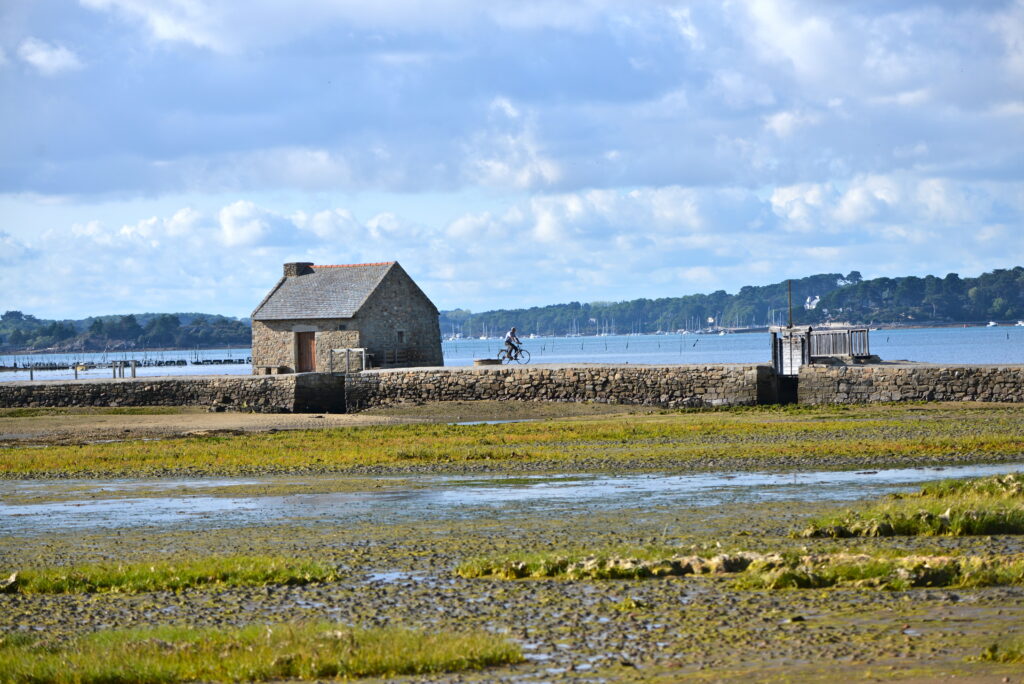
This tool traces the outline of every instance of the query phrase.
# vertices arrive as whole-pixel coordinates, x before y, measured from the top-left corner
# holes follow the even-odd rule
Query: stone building
[[[350,371],[362,367],[362,352],[353,351],[348,354],[334,350],[364,350],[369,365],[377,367],[443,366],[438,310],[397,262],[323,266],[301,262],[284,264],[284,275],[252,314],[252,361],[254,374],[344,371],[347,355]]]

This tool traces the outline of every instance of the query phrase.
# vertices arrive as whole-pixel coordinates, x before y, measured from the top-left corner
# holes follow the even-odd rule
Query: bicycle
[[[519,347],[518,351],[514,351],[510,353],[508,349],[504,348],[499,351],[497,355],[498,360],[503,364],[512,364],[510,363],[527,364],[530,360],[530,352],[523,347]]]

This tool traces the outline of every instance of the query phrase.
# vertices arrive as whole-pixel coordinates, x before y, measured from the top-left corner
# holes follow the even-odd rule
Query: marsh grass
[[[180,590],[211,585],[219,586],[266,585],[297,585],[338,580],[340,575],[334,567],[325,563],[264,556],[231,556],[175,561],[162,561],[150,563],[107,563],[25,570],[17,573],[16,580],[1,590],[8,593],[43,594],[88,593],[129,593]]]
[[[323,622],[275,625],[255,625],[238,629],[195,629],[180,627],[165,627],[125,631],[102,631],[65,641],[49,641],[20,633],[7,635],[0,639],[0,682],[15,684],[160,684],[176,682],[209,681],[222,682],[374,677],[451,672],[519,662],[522,658],[519,649],[502,638],[486,632],[429,634],[422,631],[396,628],[374,629],[352,629]]]
[[[993,644],[984,649],[979,656],[968,658],[969,661],[991,662],[1013,664],[1024,664],[1024,639],[1005,646],[1001,646],[997,644]]]
[[[861,511],[851,510],[842,514],[824,516],[814,519],[798,536],[811,537],[948,536],[960,536],[1002,534],[1024,534],[1024,473],[1010,473],[986,478],[947,481],[926,485],[914,494],[892,494]]]
[[[994,586],[1024,586],[1024,556],[979,557],[975,556],[907,556],[900,558],[884,558],[867,555],[836,554],[795,558],[768,558],[753,562],[736,578],[735,587],[747,589],[789,589],[843,587],[858,587],[897,591],[923,587],[972,588]]]
[[[553,553],[473,559],[459,566],[456,573],[465,578],[594,580],[627,579],[635,580],[673,576],[712,575],[729,577],[739,589],[790,589],[844,587],[857,587],[890,590],[905,590],[918,587],[947,587],[966,588],[992,586],[1024,586],[1024,556],[967,556],[911,555],[895,551],[873,553],[801,555],[793,552],[764,554],[740,551],[713,555],[681,555],[678,549],[661,549],[652,547],[625,554],[606,552],[587,556]]]
[[[861,464],[881,460],[970,458],[975,460],[1017,457],[1024,452],[1024,413],[1004,407],[958,409],[893,406],[806,411],[711,411],[587,418],[495,425],[385,425],[230,436],[203,436],[172,440],[5,449],[0,464],[0,477],[63,475],[138,475],[186,473],[318,472],[379,465],[452,465],[501,460],[563,462],[594,458],[611,463],[616,461],[685,462],[695,460],[761,458],[806,463],[828,458]]]
[[[653,575],[650,570],[651,565],[678,554],[679,548],[650,546],[646,547],[616,547],[604,549],[594,554],[583,551],[540,552],[521,554],[511,554],[488,557],[482,556],[469,559],[458,566],[455,572],[461,577],[469,579],[491,577],[500,579],[547,578],[604,579],[636,579]]]
[[[196,409],[181,407],[159,406],[148,406],[146,407],[34,407],[0,408],[0,418],[26,418],[48,416],[58,416],[73,415],[78,416],[101,415],[172,415],[192,412]]]

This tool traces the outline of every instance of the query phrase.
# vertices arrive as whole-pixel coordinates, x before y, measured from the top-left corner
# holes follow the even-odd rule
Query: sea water
[[[633,335],[590,337],[547,337],[521,340],[531,354],[531,363],[603,363],[682,364],[770,363],[770,338],[767,332],[757,333]],[[1001,327],[931,328],[876,330],[870,331],[870,351],[887,361],[902,360],[941,364],[1024,364],[1024,327],[1000,326]],[[445,341],[442,346],[446,365],[461,366],[472,364],[473,359],[494,357],[503,346],[502,339]]]
[[[523,346],[531,352],[531,364],[545,363],[690,364],[770,363],[769,333],[758,333],[631,335],[576,337],[541,337],[523,340]],[[873,330],[870,334],[870,351],[887,361],[902,360],[940,364],[1024,364],[1024,326],[962,327]],[[223,350],[203,350],[77,354],[0,355],[0,366],[30,363],[58,363],[69,366],[74,362],[96,362],[123,360],[186,360],[188,366],[147,366],[136,369],[139,376],[251,374],[249,363],[197,364],[193,362],[223,359],[245,360],[251,352],[247,347]],[[503,347],[502,339],[444,340],[442,347],[446,366],[469,366],[478,358],[494,358]],[[68,370],[35,372],[34,377],[41,380],[72,379],[75,372]],[[0,381],[29,380],[28,371],[0,372]],[[78,373],[79,377],[110,378],[113,373],[108,367]]]

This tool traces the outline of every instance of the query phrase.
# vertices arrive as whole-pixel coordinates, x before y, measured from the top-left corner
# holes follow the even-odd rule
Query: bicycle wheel
[[[529,351],[525,349],[521,349],[516,357],[516,361],[520,364],[527,364],[530,360],[530,355]]]
[[[497,357],[500,363],[507,364],[511,362],[506,349],[503,349],[498,352]]]

